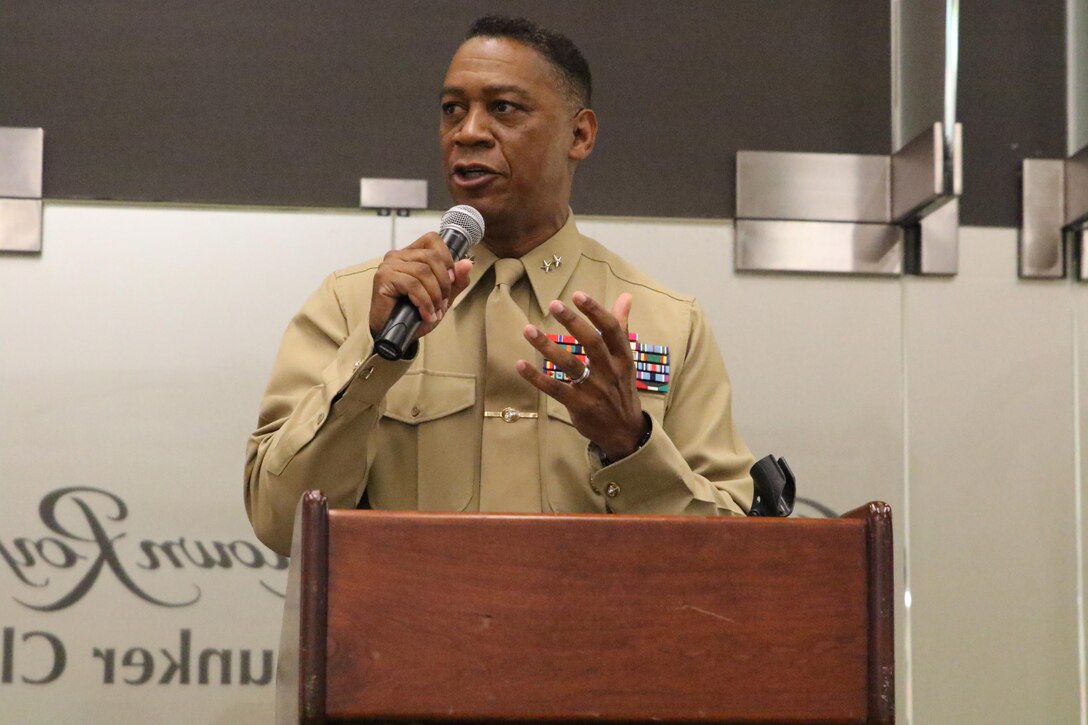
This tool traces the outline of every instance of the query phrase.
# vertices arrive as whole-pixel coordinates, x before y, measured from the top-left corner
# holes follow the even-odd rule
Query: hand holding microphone
[[[375,339],[375,351],[384,358],[391,360],[400,359],[413,341],[429,333],[443,317],[450,304],[467,286],[471,263],[463,258],[471,247],[484,237],[484,222],[480,213],[470,206],[460,205],[452,208],[443,215],[439,232],[426,234],[407,248],[386,253],[375,277],[369,323]]]

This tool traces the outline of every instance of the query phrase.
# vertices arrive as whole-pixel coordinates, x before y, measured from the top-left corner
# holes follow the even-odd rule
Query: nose
[[[474,103],[467,111],[456,130],[453,141],[457,144],[464,146],[491,145],[494,139],[491,133],[490,118],[485,109]]]

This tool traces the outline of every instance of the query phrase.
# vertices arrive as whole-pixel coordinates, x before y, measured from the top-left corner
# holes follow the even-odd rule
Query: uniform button
[[[410,413],[412,417],[418,417],[420,413],[420,408],[418,405],[414,405],[411,409]]]
[[[606,488],[606,495],[611,498],[615,498],[620,494],[621,490],[620,486],[614,482],[610,482]]]

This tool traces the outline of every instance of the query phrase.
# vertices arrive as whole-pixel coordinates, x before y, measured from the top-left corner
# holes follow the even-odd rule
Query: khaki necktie
[[[525,313],[512,296],[515,285],[526,273],[521,259],[498,259],[495,264],[495,286],[488,298],[485,311],[486,359],[480,487],[480,511],[539,512],[541,507],[538,437],[538,391],[517,374],[515,365],[518,359],[536,361],[536,350],[524,339],[523,330],[528,321]]]

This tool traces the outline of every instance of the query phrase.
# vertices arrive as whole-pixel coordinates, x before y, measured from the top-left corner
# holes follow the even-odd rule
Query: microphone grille
[[[478,243],[484,236],[485,224],[481,214],[473,207],[466,205],[458,205],[449,209],[441,218],[440,231],[452,226],[456,226],[465,232],[468,236],[470,245]]]

